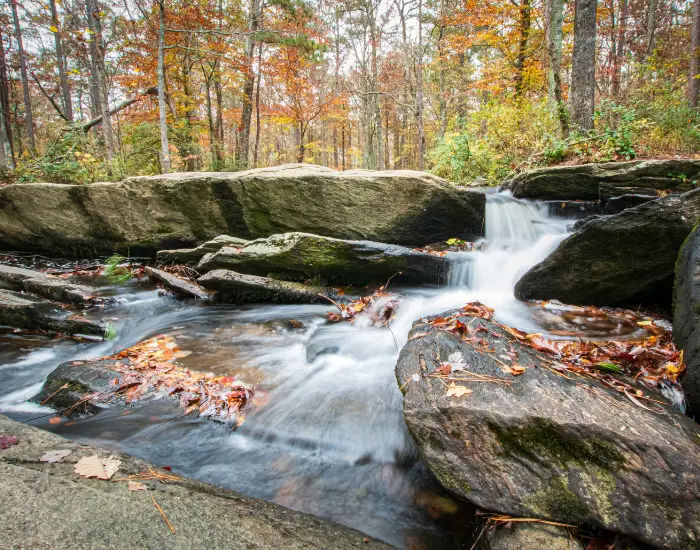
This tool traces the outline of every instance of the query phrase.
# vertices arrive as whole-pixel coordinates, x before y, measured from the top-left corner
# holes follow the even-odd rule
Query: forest
[[[112,3],[95,0],[5,1],[1,12],[0,91],[2,114],[0,161],[4,181],[93,182],[174,171],[232,171],[306,161],[338,169],[425,169],[458,183],[496,183],[524,168],[554,164],[692,156],[700,150],[700,116],[698,112],[698,48],[700,28],[698,0],[577,0],[343,0],[336,2],[289,0],[156,0],[122,0]]]

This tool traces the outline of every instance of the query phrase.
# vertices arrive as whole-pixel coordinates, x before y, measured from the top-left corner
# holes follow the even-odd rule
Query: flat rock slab
[[[400,272],[394,281],[438,284],[446,273],[449,265],[447,259],[405,247],[368,241],[350,241],[304,233],[285,233],[253,241],[243,247],[225,247],[213,254],[205,256],[196,268],[201,274],[216,269],[226,269],[237,272],[262,276],[272,275],[275,279],[300,281],[318,278],[330,284],[384,284],[388,278]]]
[[[95,295],[95,290],[86,286],[74,284],[57,277],[53,277],[41,272],[29,269],[4,265],[0,265],[0,288],[17,291],[27,291],[50,300],[82,306],[88,306],[103,301]]]
[[[648,191],[665,190],[684,192],[693,189],[693,181],[700,179],[700,160],[690,159],[679,160],[649,160],[603,163],[594,163],[575,166],[559,166],[542,168],[521,173],[507,183],[516,198],[524,198],[546,200],[600,200],[604,202],[610,197],[629,193],[629,187]],[[605,187],[601,197],[601,186]]]
[[[677,254],[682,244],[700,218],[700,188],[679,196],[675,195],[657,199],[623,211],[618,214],[593,218],[583,222],[575,233],[568,237],[544,260],[530,269],[515,285],[515,295],[520,299],[556,299],[565,303],[588,305],[667,305],[671,303],[671,294]]]
[[[314,165],[295,164],[232,173],[218,172],[177,173],[130,178],[121,182],[72,185],[43,183],[10,185],[0,188],[0,249],[38,251],[54,255],[60,254],[82,256],[119,252],[132,255],[155,254],[158,250],[191,247],[223,234],[250,239],[291,231],[319,233],[344,239],[364,239],[418,246],[454,237],[472,241],[483,234],[485,199],[484,193],[462,189],[429,173],[410,171],[338,171]]]
[[[209,294],[205,290],[195,283],[183,279],[165,271],[148,266],[146,266],[145,270],[150,280],[160,283],[163,287],[172,292],[178,296],[186,298],[205,299],[209,298]]]
[[[242,274],[227,270],[219,269],[210,271],[198,279],[199,283],[206,288],[216,290],[216,300],[225,302],[241,304],[250,303],[315,303],[328,302],[320,294],[328,295],[327,289],[295,282],[282,281],[260,276]]]
[[[3,512],[0,516],[0,527],[7,548],[66,548],[92,550],[104,550],[116,548],[154,548],[187,549],[203,546],[214,549],[352,549],[356,548],[385,549],[393,548],[352,529],[270,503],[243,496],[235,492],[185,478],[173,482],[145,481],[148,491],[129,491],[126,483],[83,478],[73,471],[79,458],[97,455],[102,458],[112,456],[122,462],[112,479],[120,479],[153,469],[168,475],[172,474],[142,460],[113,451],[80,444],[0,416],[0,434],[18,436],[18,444],[0,451],[0,476],[3,480]],[[39,462],[41,455],[58,449],[71,450],[70,454],[57,463]],[[151,498],[157,502],[174,529],[172,534]]]
[[[467,342],[456,335],[429,324],[415,323],[396,365],[397,382],[404,393],[404,418],[428,465],[443,486],[481,508],[520,517],[536,517],[575,525],[588,524],[618,532],[660,548],[694,549],[700,541],[700,426],[670,406],[657,413],[641,408],[625,396],[589,378],[572,374],[567,377],[543,367],[545,354],[519,342],[497,323],[478,318],[459,316],[486,345]],[[467,365],[472,381],[439,380],[435,372],[441,361]],[[510,362],[507,353],[514,353],[525,372],[517,377],[503,370],[504,361]],[[451,397],[446,395],[450,381],[467,390]],[[503,380],[508,384],[473,379],[485,375]],[[468,375],[453,369],[453,379]]]
[[[676,345],[684,350],[687,369],[682,381],[691,413],[696,419],[700,419],[700,225],[698,225],[688,237],[681,248],[676,265],[676,272],[673,309],[673,334]]]
[[[103,336],[105,327],[97,322],[82,318],[72,312],[61,309],[51,302],[29,295],[7,290],[0,289],[0,324],[22,329],[41,330],[71,334],[81,334]]]
[[[221,235],[194,248],[167,250],[161,250],[157,252],[156,257],[157,262],[163,264],[171,263],[178,264],[193,265],[200,261],[205,254],[216,252],[225,246],[242,246],[248,243],[248,240],[226,235]]]

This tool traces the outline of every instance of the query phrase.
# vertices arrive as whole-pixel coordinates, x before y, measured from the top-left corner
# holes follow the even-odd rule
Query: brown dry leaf
[[[128,490],[131,491],[144,491],[148,489],[148,488],[144,483],[137,481],[129,480],[128,483]]]
[[[109,480],[119,468],[121,461],[112,456],[108,458],[104,459],[96,455],[81,458],[75,465],[75,472],[84,477],[89,478],[93,477],[104,480]]]
[[[456,385],[453,381],[448,387],[448,389],[445,395],[447,397],[460,397],[472,393],[472,390],[462,385]]]
[[[49,419],[49,423],[52,424],[57,424],[63,421],[63,418],[62,418],[58,416],[54,416]]]
[[[40,457],[40,462],[55,463],[60,461],[67,456],[73,452],[70,450],[53,450],[47,452]]]
[[[509,373],[515,376],[520,375],[524,373],[526,369],[516,363],[513,364],[513,365],[509,367]]]

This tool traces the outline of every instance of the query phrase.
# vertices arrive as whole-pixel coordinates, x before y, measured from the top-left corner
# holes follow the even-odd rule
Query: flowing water
[[[402,398],[394,376],[395,361],[414,320],[478,300],[496,309],[496,319],[527,331],[547,331],[548,312],[516,301],[513,295],[514,284],[528,268],[547,256],[566,235],[567,220],[549,217],[545,206],[516,200],[506,193],[487,194],[485,245],[479,252],[450,253],[451,268],[446,286],[395,289],[404,296],[390,327],[375,327],[359,318],[353,323],[326,324],[324,305],[226,306],[177,301],[138,281],[101,289],[118,297],[117,303],[100,312],[101,318],[112,318],[118,333],[116,341],[88,343],[11,333],[0,334],[0,412],[77,440],[114,447],[194,477],[349,525],[400,547],[423,548],[451,547],[454,539],[449,519],[460,507],[443,493],[420,459],[402,418]],[[47,423],[51,410],[25,401],[38,391],[46,375],[63,361],[108,355],[156,334],[171,334],[183,350],[193,352],[180,362],[191,369],[234,375],[257,386],[259,398],[241,426],[234,431],[218,423],[185,417],[172,402],[150,402],[129,408],[111,407],[96,415],[55,425]]]

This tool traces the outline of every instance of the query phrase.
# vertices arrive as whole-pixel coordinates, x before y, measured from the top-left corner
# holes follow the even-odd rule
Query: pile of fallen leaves
[[[643,337],[626,340],[553,340],[536,333],[530,334],[492,320],[494,310],[478,302],[471,302],[452,316],[432,319],[429,324],[452,333],[467,341],[481,352],[496,353],[484,337],[479,338],[479,332],[487,333],[489,329],[480,325],[471,329],[472,321],[465,323],[459,319],[462,315],[490,320],[522,344],[547,354],[546,364],[541,365],[563,375],[568,372],[593,378],[610,388],[624,394],[639,405],[638,398],[656,401],[644,394],[642,390],[617,375],[624,375],[631,378],[633,383],[640,382],[648,387],[677,386],[679,377],[685,369],[682,350],[677,350],[673,344],[671,332],[663,323],[642,317],[631,311],[617,310],[613,313],[623,319],[636,319],[636,325],[643,330]],[[509,353],[499,356],[507,362],[495,359],[504,366],[503,370],[514,375],[521,374],[526,370],[516,363],[517,354],[511,345]],[[580,309],[588,315],[603,316],[612,314],[599,308],[589,307]],[[437,374],[447,374],[455,370],[464,370],[449,364],[441,364]],[[494,338],[501,338],[497,333],[491,333]],[[426,333],[414,335],[418,338]]]
[[[418,248],[412,249],[415,251],[429,254],[440,257],[444,257],[450,252],[468,252],[477,251],[483,249],[485,245],[484,241],[475,242],[460,240],[462,239],[449,239],[444,244],[440,243],[436,245],[428,245]]]
[[[142,342],[115,355],[103,359],[121,359],[110,367],[122,375],[113,380],[114,389],[109,396],[98,396],[101,398],[120,397],[128,403],[146,397],[176,397],[187,414],[197,411],[199,415],[226,422],[235,421],[240,425],[242,418],[237,415],[249,402],[255,392],[252,388],[228,376],[215,376],[211,374],[194,371],[178,366],[176,360],[189,354],[180,350],[172,337],[161,335]]]
[[[346,320],[352,322],[357,315],[364,312],[370,314],[372,323],[381,326],[386,326],[394,316],[399,305],[398,296],[387,294],[387,288],[392,278],[401,273],[399,272],[388,279],[386,283],[371,294],[348,302],[339,302],[323,295],[322,296],[337,307],[338,312],[329,312],[326,319],[330,322],[337,322]]]

